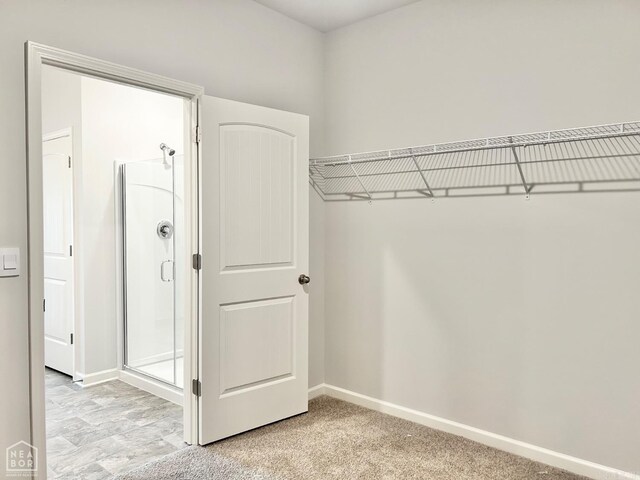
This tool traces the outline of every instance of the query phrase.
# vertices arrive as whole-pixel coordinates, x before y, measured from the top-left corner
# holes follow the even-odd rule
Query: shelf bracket
[[[530,198],[530,194],[532,187],[526,181],[522,168],[518,155],[516,151],[515,147],[512,146],[511,148],[515,163],[517,167],[521,180],[523,186],[525,190],[525,197],[527,200]],[[512,142],[512,138],[508,139]]]
[[[312,165],[318,175],[322,178],[326,180],[323,173],[321,173],[317,165],[314,160],[314,163]],[[310,169],[311,171],[311,167],[310,165]]]
[[[415,157],[413,154],[411,147],[409,150],[411,154],[411,158],[424,183],[428,192],[430,197],[434,200],[434,195],[428,182],[424,173],[419,166]]]
[[[325,200],[325,195],[324,191],[318,182],[314,179],[313,174],[313,169],[323,180],[327,180],[324,175],[319,169],[315,161],[309,165],[309,176],[310,182],[315,191],[319,194],[323,201]]]
[[[365,186],[362,180],[355,169],[352,163],[351,159],[351,155],[349,155],[348,158],[348,163],[353,173],[357,179],[363,189],[366,193],[369,199],[369,200],[370,205],[372,201],[372,197],[368,190]]]
[[[315,188],[317,187],[317,184],[314,178],[313,177],[313,171],[311,167],[309,169],[309,180],[312,186]]]

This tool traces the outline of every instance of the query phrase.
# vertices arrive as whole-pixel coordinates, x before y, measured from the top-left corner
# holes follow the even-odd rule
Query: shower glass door
[[[180,288],[184,274],[183,197],[178,187],[182,186],[182,157],[177,156],[164,159],[126,163],[121,167],[123,219],[124,285],[124,364],[126,368],[178,387],[183,388],[183,293]]]

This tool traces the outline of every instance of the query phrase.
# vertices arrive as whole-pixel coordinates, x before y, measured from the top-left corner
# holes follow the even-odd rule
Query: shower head
[[[172,156],[175,154],[175,150],[164,143],[161,143],[160,146],[159,146],[162,151],[170,156]]]

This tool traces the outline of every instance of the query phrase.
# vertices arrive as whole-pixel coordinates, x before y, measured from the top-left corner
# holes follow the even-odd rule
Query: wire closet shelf
[[[569,193],[593,191],[640,191],[640,121],[480,139],[319,158],[309,159],[310,183],[325,201],[390,199],[401,198],[433,198],[453,196],[502,195],[522,194],[528,198],[531,193]]]

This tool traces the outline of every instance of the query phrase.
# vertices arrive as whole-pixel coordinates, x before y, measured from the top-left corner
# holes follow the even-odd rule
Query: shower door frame
[[[127,263],[126,188],[126,166],[141,162],[149,162],[149,160],[131,161],[115,160],[114,165],[114,175],[116,198],[115,212],[116,220],[115,236],[116,248],[116,293],[118,337],[118,356],[117,360],[120,379],[128,383],[174,403],[182,404],[186,401],[186,396],[190,393],[191,385],[184,376],[182,387],[178,387],[175,383],[146,372],[128,364],[127,313]],[[192,269],[191,249],[185,245],[185,250],[189,250],[189,259],[181,258],[188,270]],[[185,334],[182,348],[185,361],[187,349]],[[175,294],[178,283],[174,282],[174,323],[176,318],[175,301]],[[190,122],[187,114],[184,119],[185,126]],[[183,228],[174,233],[174,237],[179,234],[183,234]],[[176,329],[174,327],[174,346]],[[171,217],[175,219],[175,210]],[[156,161],[163,161],[159,157]],[[177,260],[175,255],[173,261]],[[187,195],[186,189],[184,195]]]
[[[127,273],[126,260],[127,256],[126,237],[126,165],[140,162],[135,160],[133,161],[115,161],[114,166],[115,195],[116,201],[115,209],[116,225],[116,259],[117,263],[116,276],[117,332],[117,361],[120,378],[126,382],[143,389],[147,389],[154,394],[175,403],[183,404],[189,386],[185,380],[179,394],[175,384],[164,379],[145,372],[129,365],[127,361],[128,352],[127,325]],[[174,282],[174,302],[176,287]],[[183,344],[183,353],[187,350]],[[174,306],[174,322],[176,312]],[[188,262],[187,266],[191,266],[191,261]],[[174,211],[171,218],[174,218]],[[149,383],[145,379],[154,383]]]
[[[29,365],[31,444],[39,450],[37,470],[46,478],[46,438],[45,417],[43,300],[44,296],[42,179],[43,175],[42,152],[42,108],[41,93],[43,64],[118,83],[182,97],[189,106],[185,126],[185,135],[190,141],[185,143],[185,178],[189,179],[185,184],[185,199],[189,199],[188,206],[185,201],[185,233],[188,237],[185,243],[191,255],[199,255],[201,242],[199,227],[200,223],[200,147],[199,142],[200,100],[204,93],[204,87],[52,47],[28,41],[25,45],[27,133],[28,245],[29,339],[30,361]],[[189,313],[185,319],[184,356],[185,360],[184,417],[184,438],[187,443],[198,444],[197,396],[191,391],[191,379],[198,378],[198,323],[200,308],[200,291],[199,270],[191,267],[185,300]]]

